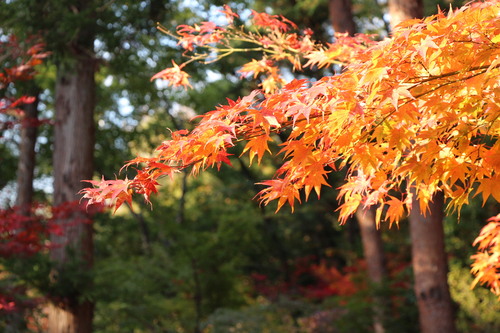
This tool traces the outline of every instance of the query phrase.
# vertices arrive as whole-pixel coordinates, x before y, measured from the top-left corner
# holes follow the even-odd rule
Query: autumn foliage
[[[60,227],[54,223],[54,219],[67,209],[75,210],[74,206],[78,206],[77,202],[72,204],[63,206],[59,207],[52,207],[37,203],[29,207],[29,212],[24,208],[16,207],[0,210],[0,257],[7,258],[16,256],[19,257],[30,256],[42,251],[49,249],[51,245],[48,239],[51,234],[61,235],[62,231]]]
[[[320,300],[332,296],[350,296],[361,290],[366,289],[366,284],[363,280],[359,278],[360,273],[366,266],[362,260],[351,266],[345,267],[341,270],[335,267],[331,267],[323,261],[316,263],[314,256],[298,258],[293,265],[294,267],[289,281],[276,284],[269,278],[265,275],[257,273],[251,274],[251,280],[254,288],[258,293],[271,299],[275,299],[284,294],[297,294],[308,299],[315,300]]]
[[[188,60],[163,71],[152,77],[169,80],[171,85],[189,87],[189,76],[184,70],[192,61],[211,62],[236,52],[258,51],[263,56],[242,66],[239,71],[243,75],[261,79],[261,89],[204,114],[194,130],[173,132],[171,138],[159,146],[154,157],[133,159],[124,166],[140,165],[134,179],[89,181],[95,186],[82,191],[90,203],[107,202],[117,208],[125,202],[131,203],[133,193],[141,194],[148,201],[151,194],[157,192],[159,177],[170,176],[190,166],[193,174],[210,167],[230,164],[229,149],[239,142],[245,142],[244,152],[259,163],[266,153],[272,153],[268,144],[274,140],[282,147],[277,155],[284,160],[274,177],[261,183],[264,187],[257,197],[264,205],[276,200],[278,209],[287,203],[292,207],[315,191],[319,197],[322,186],[328,186],[327,175],[335,170],[347,169],[346,181],[339,189],[340,219],[343,223],[360,207],[376,206],[376,222],[398,223],[417,201],[424,213],[434,193],[443,192],[450,210],[459,210],[473,196],[500,201],[500,122],[500,25],[499,20],[500,4],[497,0],[475,3],[421,20],[407,21],[396,27],[391,38],[376,42],[364,35],[349,37],[337,33],[335,43],[324,45],[313,40],[310,31],[297,32],[294,24],[281,16],[252,12],[252,26],[237,25],[238,15],[226,6],[223,11],[228,19],[228,26],[218,26],[210,22],[178,28],[176,37]],[[291,64],[294,69],[327,67],[341,73],[314,81],[303,79],[286,83],[280,70],[282,62]],[[286,131],[287,139],[281,144],[276,133]],[[479,281],[491,283],[491,279],[478,275]]]
[[[473,285],[474,287],[477,283],[486,284],[494,294],[500,296],[500,214],[494,217],[493,217],[488,220],[489,223],[481,230],[480,234],[475,240],[473,245],[478,246],[479,252],[470,258],[473,259],[472,270],[471,270],[476,276]]]
[[[20,42],[16,36],[10,35],[8,39],[0,42],[0,68],[2,69],[0,73],[0,113],[9,115],[19,120],[23,118],[23,111],[19,108],[24,104],[34,102],[34,97],[30,96],[8,96],[7,89],[11,86],[20,81],[25,81],[32,80],[36,73],[35,67],[43,62],[43,59],[47,57],[49,53],[44,51],[44,44],[39,41],[36,37],[32,37],[25,41]],[[4,127],[11,124],[4,122]]]

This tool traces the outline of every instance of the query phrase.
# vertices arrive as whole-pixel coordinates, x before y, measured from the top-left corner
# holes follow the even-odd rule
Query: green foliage
[[[457,321],[457,327],[460,332],[473,332],[484,333],[500,331],[500,318],[498,314],[500,311],[500,305],[496,297],[485,288],[477,287],[473,290],[470,288],[473,278],[470,273],[469,269],[459,264],[455,263],[450,266],[449,278],[450,292],[453,299],[458,304]]]
[[[314,311],[318,311],[317,306],[301,301],[284,297],[275,302],[271,303],[264,300],[259,300],[253,305],[238,310],[221,308],[208,317],[204,324],[206,333],[222,333],[227,332],[244,333],[269,333],[306,332],[304,325],[300,322],[302,317],[313,315]]]
[[[169,313],[168,298],[173,293],[173,287],[170,281],[165,278],[165,270],[169,262],[161,260],[165,254],[156,250],[148,256],[142,256],[136,255],[111,257],[106,260],[100,260],[96,267],[95,289],[97,293],[96,297],[99,301],[96,308],[95,328],[97,332],[117,332],[130,331],[143,328],[148,328],[152,330],[159,327],[158,322]]]
[[[89,269],[81,269],[85,263],[72,252],[68,253],[68,261],[61,266],[56,267],[54,263],[49,259],[48,253],[38,253],[32,256],[20,258],[16,257],[0,260],[1,265],[17,279],[17,283],[26,287],[35,287],[40,294],[55,299],[68,296],[79,295],[79,301],[92,298],[92,291],[93,271]]]
[[[181,226],[175,220],[178,202],[176,197],[167,200],[154,211],[141,210],[136,213],[143,215],[150,232],[150,239],[145,244],[137,220],[119,216],[99,222],[96,227],[99,232],[96,238],[97,251],[104,257],[96,263],[96,289],[105,292],[97,297],[100,301],[97,306],[96,327],[106,332],[112,331],[116,332],[150,326],[165,329],[174,329],[180,327],[188,329],[193,325],[197,316],[210,313],[220,306],[234,307],[244,303],[245,279],[241,279],[241,267],[246,260],[233,249],[247,247],[249,242],[254,240],[251,214],[244,215],[232,205],[225,205],[232,213],[221,211],[221,204],[211,209],[207,206],[217,201],[212,193],[208,193],[209,204],[201,202],[201,214],[188,207],[197,203],[188,198],[185,221]],[[191,193],[198,198],[208,192],[202,188],[210,185],[206,182],[200,186],[189,184],[189,188],[202,189]],[[239,227],[235,228],[229,223],[228,218],[231,214],[240,216]],[[200,297],[200,309],[196,309],[195,297]],[[171,186],[175,196],[176,187]],[[116,315],[109,316],[110,311]]]
[[[369,295],[365,292],[360,292],[348,297],[333,297],[321,303],[315,304],[305,300],[288,298],[284,296],[272,302],[259,298],[252,304],[238,310],[223,308],[217,310],[206,319],[203,324],[207,333],[241,332],[250,333],[270,332],[325,333],[373,332],[372,320],[373,308],[369,300]],[[399,307],[391,313],[385,324],[386,332],[417,332],[418,324],[417,312],[406,307]],[[397,298],[402,299],[410,296],[411,292],[404,290],[396,291],[387,288],[379,291],[380,296]]]
[[[253,301],[256,295],[249,277],[251,272],[265,274],[278,284],[292,273],[283,266],[306,254],[326,256],[342,233],[332,229],[333,221],[327,217],[327,208],[315,209],[313,204],[302,207],[297,211],[298,220],[285,213],[275,214],[263,210],[255,203],[246,199],[256,191],[251,180],[241,182],[236,170],[226,170],[217,174],[206,173],[195,179],[189,178],[183,191],[182,176],[175,182],[166,182],[163,194],[155,198],[154,210],[139,205],[134,207],[136,218],[132,218],[123,207],[112,217],[103,217],[96,222],[96,252],[97,256],[95,286],[97,303],[96,326],[98,332],[117,332],[141,328],[147,331],[174,329],[191,331],[198,317],[207,318],[219,309],[238,309]],[[145,236],[141,220],[146,224],[149,237]],[[198,311],[196,301],[197,297],[201,298]]]
[[[12,150],[4,143],[0,141],[0,162],[3,167],[2,168],[3,171],[0,174],[0,189],[7,185],[10,181],[14,180],[16,176],[17,165],[15,156],[13,154]]]

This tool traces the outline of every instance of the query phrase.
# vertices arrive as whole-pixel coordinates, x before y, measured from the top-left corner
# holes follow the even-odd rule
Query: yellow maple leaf
[[[483,205],[485,204],[490,195],[494,197],[496,200],[500,202],[500,176],[496,175],[490,178],[484,178],[480,180],[478,180],[479,185],[475,195],[477,195],[481,192],[483,199]]]

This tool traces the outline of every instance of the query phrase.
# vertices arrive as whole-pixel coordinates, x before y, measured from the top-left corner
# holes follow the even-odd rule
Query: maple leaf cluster
[[[189,81],[189,74],[183,71],[182,68],[185,65],[183,64],[180,66],[178,65],[172,60],[173,67],[165,69],[154,75],[151,79],[152,80],[158,79],[162,79],[167,81],[169,86],[177,86],[192,87]]]
[[[359,279],[359,273],[364,269],[365,265],[363,261],[359,261],[352,265],[344,268],[342,271],[334,267],[329,266],[325,262],[315,263],[314,256],[305,257],[297,258],[293,264],[290,281],[277,283],[264,274],[252,273],[251,276],[253,287],[259,294],[264,295],[269,298],[275,298],[284,294],[298,294],[308,299],[315,300],[321,300],[333,296],[349,296],[367,288],[365,283]],[[307,276],[306,283],[304,281],[304,276]]]
[[[24,210],[19,207],[15,207],[3,210],[0,210],[0,256],[6,258],[14,256],[30,256],[43,250],[48,248],[48,244],[46,240],[50,234],[61,234],[61,229],[46,216],[49,207],[39,204],[33,204],[29,209],[29,214]]]
[[[16,261],[31,257],[39,253],[47,254],[48,250],[58,247],[67,245],[60,242],[51,240],[51,236],[63,236],[63,230],[58,223],[57,219],[66,219],[71,216],[71,224],[91,223],[90,215],[99,212],[102,206],[94,205],[91,209],[77,201],[63,203],[57,206],[51,206],[40,203],[34,203],[28,207],[15,206],[7,209],[0,210],[0,259],[15,259]],[[42,298],[26,297],[26,289],[22,286],[17,286],[10,288],[0,288],[0,314],[6,314],[16,312],[26,307],[33,308],[42,301]]]
[[[222,27],[209,22],[191,26],[180,25],[175,36],[160,26],[159,29],[169,35],[175,37],[189,59],[180,65],[172,61],[173,66],[165,69],[156,74],[151,78],[167,80],[170,86],[190,88],[189,73],[184,71],[185,66],[194,61],[207,62],[219,60],[236,52],[260,51],[263,55],[260,60],[253,59],[238,70],[242,76],[264,77],[261,85],[263,89],[236,101],[228,100],[228,104],[204,115],[196,129],[189,133],[184,130],[173,132],[171,140],[164,142],[157,150],[157,156],[150,158],[139,157],[127,163],[124,168],[134,165],[144,165],[133,179],[125,179],[89,181],[93,186],[82,191],[89,204],[105,202],[114,206],[116,211],[124,202],[131,203],[133,193],[142,194],[148,203],[150,194],[157,193],[158,179],[164,176],[172,176],[184,168],[191,167],[194,175],[203,169],[215,166],[220,167],[222,163],[230,164],[228,148],[234,146],[235,142],[248,139],[244,152],[248,152],[251,160],[255,158],[260,162],[265,152],[269,151],[268,142],[272,140],[272,133],[293,123],[284,116],[278,120],[270,108],[267,112],[258,102],[264,96],[281,88],[293,91],[293,87],[307,84],[303,81],[286,84],[278,65],[281,60],[289,61],[297,69],[330,66],[347,63],[347,59],[360,52],[374,42],[367,36],[349,37],[344,34],[337,34],[337,43],[323,45],[311,39],[312,33],[309,28],[300,33],[291,31],[297,28],[294,23],[281,16],[252,11],[252,27],[236,26],[234,22],[239,16],[226,5],[222,11],[228,20],[228,26]],[[253,46],[240,48],[232,46],[243,42]]]
[[[98,212],[102,209],[102,205],[95,205],[89,210],[87,206],[77,201],[65,202],[57,206],[50,206],[40,203],[34,203],[28,207],[22,207],[16,206],[6,209],[0,210],[0,257],[8,258],[15,256],[30,256],[47,249],[57,246],[61,246],[66,244],[54,244],[49,241],[49,235],[62,235],[62,230],[57,220],[62,219],[66,219],[71,215],[73,224],[90,223],[91,219],[88,217]]]
[[[16,81],[24,81],[33,79],[36,73],[34,67],[42,63],[44,58],[46,58],[49,54],[48,52],[44,52],[44,44],[38,41],[33,37],[21,43],[15,35],[10,35],[6,41],[0,42],[0,53],[2,56],[0,59],[3,71],[0,75],[0,89],[4,89],[9,83]],[[30,45],[26,51],[24,44]]]
[[[498,215],[489,219],[487,225],[483,227],[479,235],[474,241],[473,245],[478,247],[479,252],[470,257],[473,261],[471,272],[476,276],[471,288],[473,288],[477,283],[486,284],[492,292],[500,298],[500,213]]]
[[[36,74],[35,67],[43,62],[44,58],[48,57],[49,52],[44,52],[44,45],[35,37],[28,38],[26,41],[20,42],[15,35],[10,35],[6,41],[0,41],[0,76],[0,114],[4,114],[15,117],[16,121],[2,121],[2,128],[10,128],[16,123],[23,120],[24,113],[20,108],[20,106],[34,102],[35,98],[30,96],[22,96],[18,97],[8,96],[6,92],[7,88],[19,81],[25,81],[32,80]],[[22,124],[26,126],[39,125],[38,124]]]
[[[295,26],[280,16],[253,15],[257,28],[251,31],[234,24],[237,15],[225,7],[230,24],[224,28],[211,25],[182,29],[179,44],[191,52],[190,47],[203,48],[208,52],[197,52],[179,67],[179,71],[191,61],[205,61],[215,54],[215,61],[235,52],[261,51],[262,58],[253,60],[240,69],[240,73],[266,76],[259,90],[201,116],[201,120],[193,131],[172,132],[172,139],[161,143],[154,158],[138,158],[128,163],[143,165],[134,179],[93,182],[94,188],[83,189],[82,194],[92,202],[110,201],[116,207],[131,200],[132,192],[140,193],[149,201],[149,195],[156,192],[159,178],[191,166],[194,174],[206,168],[230,163],[228,149],[241,141],[247,142],[244,151],[259,162],[266,152],[271,153],[267,145],[276,139],[275,133],[287,129],[288,137],[281,145],[280,156],[284,159],[274,178],[260,183],[266,187],[258,195],[263,205],[277,199],[279,210],[286,202],[292,207],[301,200],[301,192],[307,198],[313,190],[319,195],[322,187],[327,185],[327,173],[343,168],[347,169],[347,178],[339,193],[341,222],[345,222],[359,207],[375,206],[377,224],[383,221],[398,223],[412,207],[412,202],[417,202],[424,213],[435,193],[442,192],[448,200],[448,210],[460,209],[472,196],[481,195],[485,202],[490,196],[500,201],[500,121],[500,26],[499,22],[500,4],[497,0],[475,3],[421,20],[407,21],[398,26],[391,37],[376,43],[367,36],[349,37],[338,35],[335,43],[324,45],[312,40],[310,33],[297,34],[291,30]],[[346,67],[341,74],[314,81],[297,79],[285,84],[275,64],[280,61],[288,61],[297,71],[306,66],[326,67],[341,63]],[[232,42],[245,42],[254,46],[246,48],[233,47]],[[206,37],[217,32],[217,38]],[[201,33],[203,38],[193,39]]]
[[[182,69],[191,62],[202,62],[207,63],[214,62],[238,52],[257,52],[262,54],[261,59],[254,59],[243,65],[238,72],[244,77],[262,78],[261,86],[265,93],[271,93],[282,87],[286,82],[282,75],[279,66],[280,61],[286,61],[292,64],[294,69],[300,70],[304,67],[327,67],[335,64],[343,65],[373,42],[368,36],[362,35],[355,37],[350,37],[345,34],[336,34],[336,42],[324,45],[313,40],[311,30],[297,31],[297,27],[294,23],[282,16],[251,11],[250,26],[238,25],[235,20],[240,16],[225,5],[221,11],[226,17],[228,23],[224,26],[219,26],[212,22],[204,22],[192,26],[184,25],[179,25],[175,34],[171,33],[163,27],[159,25],[160,30],[176,39],[179,45],[185,50],[184,54],[189,59],[178,66],[174,61],[173,66],[154,75],[152,79],[160,78],[168,81],[171,86],[191,87],[188,74]]]

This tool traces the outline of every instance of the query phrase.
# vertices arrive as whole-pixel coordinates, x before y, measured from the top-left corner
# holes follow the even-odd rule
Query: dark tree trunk
[[[412,245],[412,261],[415,283],[414,288],[418,304],[420,328],[422,333],[451,333],[456,332],[454,320],[454,311],[449,289],[447,278],[448,271],[447,258],[445,251],[443,223],[443,210],[444,202],[443,195],[439,194],[434,197],[426,216],[421,212],[417,201],[413,202],[410,214],[410,229]]]
[[[418,304],[420,328],[422,333],[444,332],[449,333],[456,332],[453,305],[450,295],[447,278],[448,267],[444,244],[443,216],[443,195],[436,195],[427,212],[421,212],[417,198],[413,191],[412,209],[409,219],[412,244],[412,261],[415,283],[414,289]],[[389,11],[391,18],[391,26],[395,26],[405,19],[423,18],[423,0],[389,0]]]
[[[356,28],[352,13],[352,7],[351,0],[329,0],[329,14],[331,22],[335,32],[344,33],[346,32],[350,35],[354,35],[356,32]]]
[[[77,193],[85,186],[81,179],[91,179],[93,172],[94,126],[93,116],[95,103],[95,83],[94,79],[95,65],[95,60],[91,55],[91,44],[71,60],[58,67],[58,75],[56,83],[55,110],[56,109],[54,149],[54,205],[57,206],[77,203],[80,197]],[[64,267],[70,260],[78,260],[81,264],[81,268],[83,272],[92,266],[93,252],[92,224],[86,215],[85,211],[76,209],[61,217],[56,221],[63,229],[63,236],[53,236],[52,241],[59,246],[51,250],[51,258],[56,264],[55,278],[64,273]],[[93,304],[89,301],[80,301],[80,290],[75,290],[75,294],[63,296],[56,300],[49,311],[49,333],[87,333],[92,331]]]
[[[24,212],[28,212],[33,199],[33,186],[34,172],[36,160],[35,155],[35,146],[37,138],[38,116],[38,91],[33,90],[29,94],[36,98],[34,102],[23,106],[25,116],[22,121],[22,126],[20,134],[19,159],[17,174],[17,184],[18,188],[16,205],[20,206]]]
[[[17,172],[17,193],[16,204],[20,209],[21,214],[25,216],[31,215],[31,207],[33,200],[33,186],[34,172],[36,161],[35,145],[36,145],[38,121],[38,98],[39,90],[34,84],[26,92],[29,96],[36,97],[33,103],[23,105],[24,116],[22,120],[20,133],[19,156]],[[5,333],[15,333],[27,330],[26,323],[26,311],[21,307],[18,311],[12,314],[6,324],[5,329]]]

